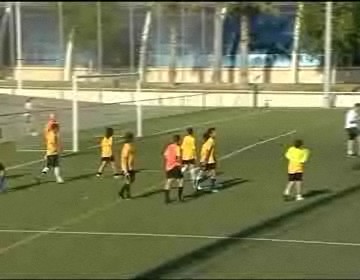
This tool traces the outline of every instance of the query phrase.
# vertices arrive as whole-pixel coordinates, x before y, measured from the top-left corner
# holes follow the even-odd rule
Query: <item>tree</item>
[[[65,34],[69,34],[74,29],[75,45],[77,49],[88,51],[95,53],[97,52],[97,39],[98,35],[97,16],[98,10],[96,2],[85,3],[77,2],[64,2],[63,4],[64,26]],[[111,57],[111,60],[117,62],[122,58],[119,48],[119,41],[120,34],[119,30],[120,26],[119,15],[119,6],[117,2],[102,2],[101,5],[103,37],[103,44],[105,51],[106,57]]]
[[[228,2],[228,6],[230,13],[240,17],[240,38],[239,51],[241,59],[240,64],[240,84],[245,86],[248,85],[249,81],[248,75],[249,71],[248,62],[249,51],[250,39],[250,18],[261,13],[269,13],[274,14],[278,11],[274,4],[270,2]]]
[[[340,66],[356,63],[359,59],[357,53],[360,46],[360,6],[358,2],[333,2],[332,34],[333,64]],[[318,55],[324,53],[325,9],[325,2],[313,3],[305,3],[302,20],[301,45],[301,50],[309,54]]]
[[[182,9],[188,10],[186,9],[196,10],[200,8],[202,2],[183,3],[185,2],[154,2],[153,8],[157,9],[161,9],[161,12],[167,16],[169,23],[169,30],[170,28],[169,37],[169,70],[168,74],[169,78],[169,83],[174,86],[176,81],[176,76],[178,41],[178,32],[177,27],[179,23],[180,16],[179,15]]]

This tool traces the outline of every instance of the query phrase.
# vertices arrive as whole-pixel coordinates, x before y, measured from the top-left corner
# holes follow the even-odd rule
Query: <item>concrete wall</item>
[[[254,94],[243,91],[233,92],[235,91],[208,91],[204,92],[182,91],[176,91],[170,92],[162,91],[148,90],[140,93],[139,99],[143,100],[142,104],[152,106],[193,106],[216,107],[249,107],[254,106],[255,100],[259,107],[263,107],[267,102],[270,107],[322,107],[323,103],[323,95],[321,92],[317,93],[295,92],[291,93],[287,92],[261,92],[255,98]],[[136,93],[129,91],[109,91],[87,90],[78,92],[78,100],[86,102],[111,103],[123,102],[133,105],[136,98]],[[1,93],[37,97],[71,100],[73,93],[69,90],[56,90],[24,89],[18,92],[11,89],[1,89]],[[350,107],[356,102],[360,102],[360,94],[354,93],[337,93],[335,106],[340,107]]]
[[[273,68],[269,69],[263,68],[250,68],[249,75],[250,82],[255,83],[295,83],[294,72],[288,68]],[[24,66],[21,71],[23,80],[48,81],[59,81],[63,80],[63,69],[60,67]],[[212,69],[208,68],[180,68],[177,70],[176,83],[210,83],[212,80]],[[340,68],[334,71],[335,83],[360,83],[360,68]],[[300,68],[298,74],[298,83],[312,83],[317,84],[323,82],[323,74],[320,68],[305,67],[307,68]],[[156,68],[148,68],[146,76],[147,82],[165,83],[168,82],[168,67],[158,67]],[[231,75],[234,83],[239,83],[240,69],[222,69],[222,82],[227,83],[231,82]],[[74,73],[85,75],[89,73],[87,68],[77,68]],[[20,71],[14,68],[14,74],[16,78]]]

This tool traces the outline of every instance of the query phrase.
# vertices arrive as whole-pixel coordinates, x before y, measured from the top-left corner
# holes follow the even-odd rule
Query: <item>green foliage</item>
[[[359,49],[360,43],[360,4],[357,2],[333,2],[332,35],[332,45],[333,53],[339,65],[343,64],[350,58],[354,58],[353,54]],[[304,8],[301,20],[301,38],[300,40],[301,50],[313,54],[319,54],[323,53],[324,49],[325,23],[325,2],[320,3],[311,2],[307,3],[304,3]]]
[[[83,50],[91,50],[95,52],[97,48],[97,12],[98,10],[96,1],[87,3],[83,2],[64,2],[63,6],[64,8],[64,24],[65,34],[68,36],[73,28],[75,32],[75,48]],[[120,8],[117,2],[101,2],[102,26],[102,38],[104,53],[104,59],[109,56],[114,61],[119,62],[121,53],[118,46],[119,46],[120,27],[121,27],[119,11]]]

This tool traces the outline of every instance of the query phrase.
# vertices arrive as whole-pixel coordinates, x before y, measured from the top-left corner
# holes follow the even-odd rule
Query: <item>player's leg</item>
[[[189,168],[190,172],[190,176],[192,183],[192,184],[195,189],[196,185],[196,173],[197,169],[194,163],[192,164],[190,164]]]
[[[195,186],[196,190],[200,190],[202,189],[200,185],[201,185],[202,181],[203,183],[207,178],[207,172],[208,172],[206,168],[207,165],[204,163],[200,163],[200,169],[196,177],[195,182]]]
[[[53,161],[52,164],[54,169],[54,173],[56,180],[56,182],[60,184],[64,183],[64,181],[61,175],[61,173],[59,161],[59,155],[54,155],[52,161]]]
[[[184,183],[183,177],[183,173],[182,173],[180,168],[177,168],[176,171],[176,179],[178,186],[178,200],[180,201],[184,201],[183,192],[183,181]]]
[[[4,165],[0,163],[0,192],[5,192],[6,190],[6,178],[5,169]]]
[[[355,154],[354,148],[356,139],[357,138],[357,134],[353,128],[349,128],[351,129],[347,129],[348,136],[347,147],[347,155],[350,156],[354,156]]]
[[[164,188],[164,193],[165,203],[169,203],[171,202],[170,195],[170,191],[172,184],[174,180],[174,172],[173,170],[169,170],[166,175],[167,177]]]
[[[290,200],[291,192],[291,191],[295,184],[294,175],[295,174],[288,174],[288,182],[284,191],[283,194],[285,200]]]
[[[119,178],[119,176],[120,176],[116,165],[114,156],[111,156],[110,161],[111,167],[113,171],[113,175],[115,179]]]
[[[214,164],[210,164],[208,168],[209,171],[208,171],[211,184],[211,186],[212,192],[216,192],[219,190],[215,189],[216,185],[216,163],[212,163]]]
[[[135,172],[133,171],[129,171],[126,175],[125,173],[124,180],[125,180],[123,185],[119,193],[119,196],[124,199],[131,199],[131,185],[135,180]]]
[[[101,162],[97,172],[96,176],[99,177],[102,175],[105,168],[109,161],[109,159],[107,158],[101,158]]]
[[[42,170],[41,173],[43,175],[47,175],[50,170],[51,167],[50,156],[47,156],[46,154],[45,159],[45,165]]]
[[[304,199],[302,195],[302,186],[303,174],[301,173],[297,173],[296,176],[295,186],[296,194],[296,199],[297,201],[302,200]]]

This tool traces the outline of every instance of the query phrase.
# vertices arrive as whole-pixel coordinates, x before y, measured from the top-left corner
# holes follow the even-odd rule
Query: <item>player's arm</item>
[[[180,146],[177,146],[176,151],[176,158],[177,162],[181,164],[182,163],[181,156],[181,150]]]
[[[301,163],[303,163],[307,162],[309,158],[310,152],[308,149],[304,149],[303,154],[301,161]]]
[[[121,152],[121,168],[124,174],[127,175],[129,170],[128,169],[129,150],[129,148],[127,147],[123,147],[122,151]]]

